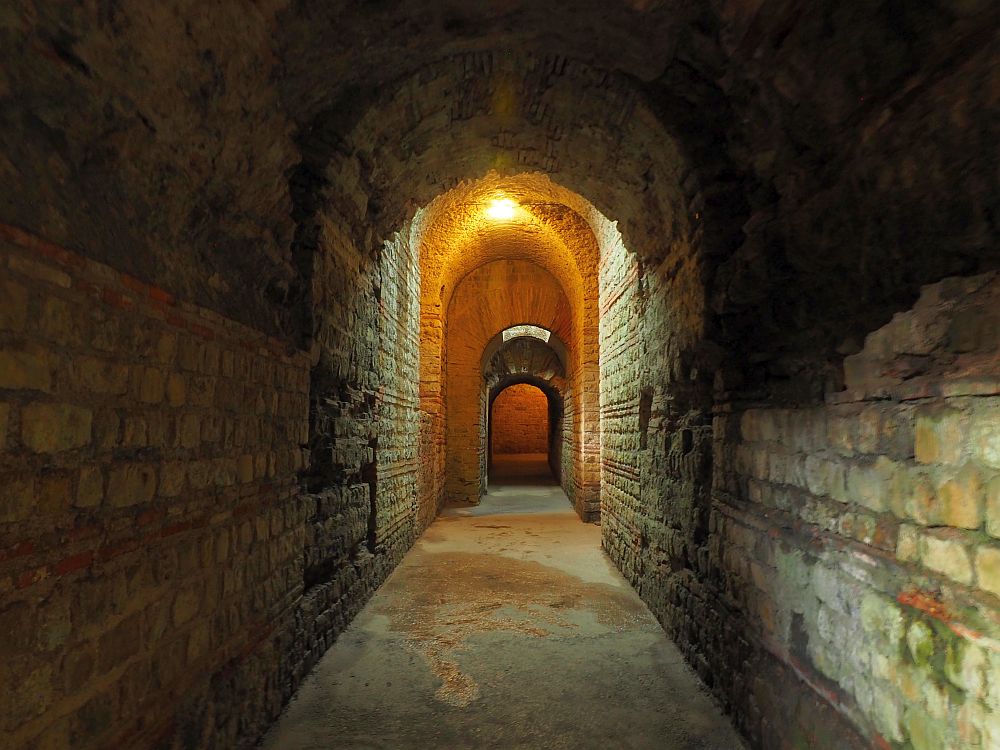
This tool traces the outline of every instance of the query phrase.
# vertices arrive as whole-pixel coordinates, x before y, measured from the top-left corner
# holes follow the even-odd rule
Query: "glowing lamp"
[[[506,220],[510,219],[514,216],[516,205],[512,200],[504,198],[505,199],[494,199],[486,210],[486,215],[490,218],[496,220]]]

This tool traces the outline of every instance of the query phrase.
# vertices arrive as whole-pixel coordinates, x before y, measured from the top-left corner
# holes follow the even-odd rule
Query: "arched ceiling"
[[[574,311],[576,330],[573,339],[579,338],[579,327],[596,324],[597,274],[599,250],[594,231],[579,210],[597,220],[594,209],[579,196],[554,184],[545,175],[525,174],[507,178],[492,172],[481,180],[466,182],[436,198],[420,216],[411,241],[419,245],[423,303],[447,310],[456,286],[474,270],[488,263],[502,259],[521,260],[536,264],[557,278]],[[512,217],[500,219],[490,216],[489,207],[498,199],[510,201]]]
[[[345,197],[334,204],[351,225],[375,228],[370,241],[376,243],[398,229],[422,206],[466,181],[536,172],[546,174],[617,222],[627,244],[642,256],[663,257],[675,242],[683,242],[688,228],[681,178],[688,171],[675,142],[627,78],[550,55],[536,57],[491,51],[437,60],[404,80],[393,82],[362,103],[353,99],[349,107],[364,107],[352,117],[338,101],[317,115],[302,134],[308,172],[322,179],[312,189],[321,190],[327,185]],[[306,191],[297,197],[301,205],[314,201]]]
[[[482,265],[466,277],[453,295],[447,314],[447,367],[476,375],[480,373],[480,361],[487,344],[496,334],[513,325],[528,323],[547,328],[572,347],[574,310],[557,278],[540,266],[521,260],[501,260]]]
[[[521,338],[506,342],[490,357],[483,371],[483,377],[488,389],[494,389],[498,384],[507,382],[520,377],[535,377],[551,384],[561,392],[565,386],[565,368],[558,355],[551,346],[537,339]]]
[[[619,223],[627,246],[650,264],[685,252],[706,256],[703,277],[725,341],[763,357],[787,349],[831,348],[878,326],[914,296],[921,283],[999,265],[996,119],[1000,9],[995,2],[744,2],[740,0],[531,0],[363,3],[287,0],[198,4],[185,0],[60,3],[19,0],[0,19],[0,181],[10,186],[0,204],[0,221],[16,224],[268,331],[297,330],[321,213],[339,217],[361,252],[368,253],[436,195],[493,170],[504,176],[530,171],[544,172]]]

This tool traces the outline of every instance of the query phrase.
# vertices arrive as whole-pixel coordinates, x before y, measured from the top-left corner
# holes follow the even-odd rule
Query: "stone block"
[[[177,429],[177,442],[181,447],[190,449],[197,448],[201,442],[201,423],[198,415],[192,414],[186,414],[179,419]]]
[[[987,485],[985,494],[986,504],[986,530],[988,534],[996,538],[1000,538],[1000,476],[995,476]]]
[[[866,592],[862,598],[860,608],[861,623],[863,628],[877,637],[886,638],[892,647],[899,643],[903,637],[905,626],[902,611],[895,601],[890,598],[871,592]]]
[[[899,560],[905,562],[913,562],[918,560],[920,549],[919,545],[920,535],[917,527],[907,524],[901,524],[898,531],[896,550],[896,555]]]
[[[174,600],[172,611],[173,622],[175,626],[180,626],[194,618],[197,615],[200,608],[200,592],[191,586],[188,586],[178,592]]]
[[[944,463],[949,464],[961,463],[966,432],[968,427],[966,415],[961,411],[950,409],[931,408],[919,412],[916,421],[914,454],[917,461],[926,464]]]
[[[83,357],[71,363],[71,371],[74,384],[80,389],[102,394],[124,394],[128,388],[128,366],[89,357]]]
[[[936,493],[929,477],[924,474],[917,474],[912,476],[906,503],[906,516],[921,524],[934,526],[942,524],[943,509],[937,498]]]
[[[3,347],[0,351],[0,388],[13,389],[36,390],[50,393],[52,389],[52,379],[48,353],[42,350],[17,350]]]
[[[946,536],[925,535],[921,541],[921,563],[929,569],[942,574],[960,583],[971,585],[973,580],[973,571],[971,558],[967,547],[958,539]]]
[[[183,375],[176,373],[171,373],[168,378],[166,388],[167,402],[172,407],[179,407],[185,403],[186,385],[185,380]]]
[[[177,461],[163,464],[160,473],[159,494],[164,497],[176,497],[180,495],[183,490],[186,476],[186,467],[185,463]]]
[[[244,454],[239,457],[237,470],[240,483],[248,483],[254,480],[254,469],[253,456],[250,454]]]
[[[995,406],[977,408],[973,413],[969,435],[970,443],[974,457],[986,466],[996,469],[1000,469],[1000,407]]]
[[[51,516],[65,511],[72,501],[72,487],[70,475],[60,472],[54,473],[46,473],[38,478],[36,486],[36,514],[43,516]]]
[[[41,262],[15,255],[11,255],[9,260],[10,268],[14,271],[28,277],[63,288],[70,288],[72,282],[70,276],[57,268]]]
[[[941,505],[941,520],[948,526],[969,529],[977,529],[983,524],[983,488],[981,475],[976,466],[970,463],[946,480],[938,489],[938,498]]]
[[[919,667],[926,667],[932,659],[936,648],[933,631],[924,621],[918,619],[912,622],[907,630],[906,637],[907,648],[914,663]]]
[[[98,465],[82,466],[77,486],[75,505],[82,508],[92,508],[100,505],[104,494],[104,480],[102,470]]]
[[[21,411],[21,438],[25,447],[37,453],[54,453],[81,447],[88,444],[91,438],[92,416],[91,410],[69,404],[38,403],[27,404]]]
[[[992,545],[981,545],[976,552],[976,567],[978,587],[1000,598],[1000,546]]]
[[[152,404],[160,403],[163,399],[164,394],[165,380],[164,374],[161,370],[151,367],[144,367],[141,372],[139,390],[139,398],[142,402]]]
[[[24,328],[28,314],[28,292],[23,286],[11,280],[4,280],[0,285],[0,329],[18,332]]]
[[[22,520],[29,517],[33,512],[35,504],[35,476],[27,474],[6,474],[0,476],[0,522],[8,523]]]
[[[143,464],[131,464],[111,469],[109,476],[107,494],[107,500],[111,507],[120,508],[150,502],[155,494],[157,486],[157,477],[156,470],[151,466]]]
[[[888,509],[889,491],[893,481],[894,473],[899,470],[895,463],[884,457],[879,457],[873,465],[858,464],[851,467],[848,472],[847,479],[848,494],[850,499],[876,512],[881,512]]]
[[[85,337],[81,330],[84,318],[80,316],[77,310],[61,298],[50,297],[45,300],[41,310],[40,327],[46,336],[52,340],[61,344],[74,343],[82,343]]]
[[[113,409],[99,409],[93,421],[93,434],[95,447],[103,449],[111,449],[119,446],[121,438],[121,420],[119,416]]]
[[[158,362],[164,364],[168,364],[172,362],[177,350],[177,337],[175,333],[171,332],[166,332],[159,335],[157,341],[155,353]]]

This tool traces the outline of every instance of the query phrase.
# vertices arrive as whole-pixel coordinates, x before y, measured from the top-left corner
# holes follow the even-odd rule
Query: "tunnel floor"
[[[303,750],[337,748],[631,748],[731,750],[745,746],[641,601],[600,550],[600,527],[579,522],[561,489],[550,479],[543,457],[498,458],[490,491],[475,508],[448,508],[425,532],[392,575],[316,666],[261,744],[268,750]]]

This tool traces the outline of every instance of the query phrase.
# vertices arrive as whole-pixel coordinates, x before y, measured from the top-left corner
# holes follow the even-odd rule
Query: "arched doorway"
[[[562,399],[554,389],[526,380],[491,389],[488,419],[488,482],[513,483],[523,481],[534,483],[558,483],[560,479],[560,457],[562,445]]]

